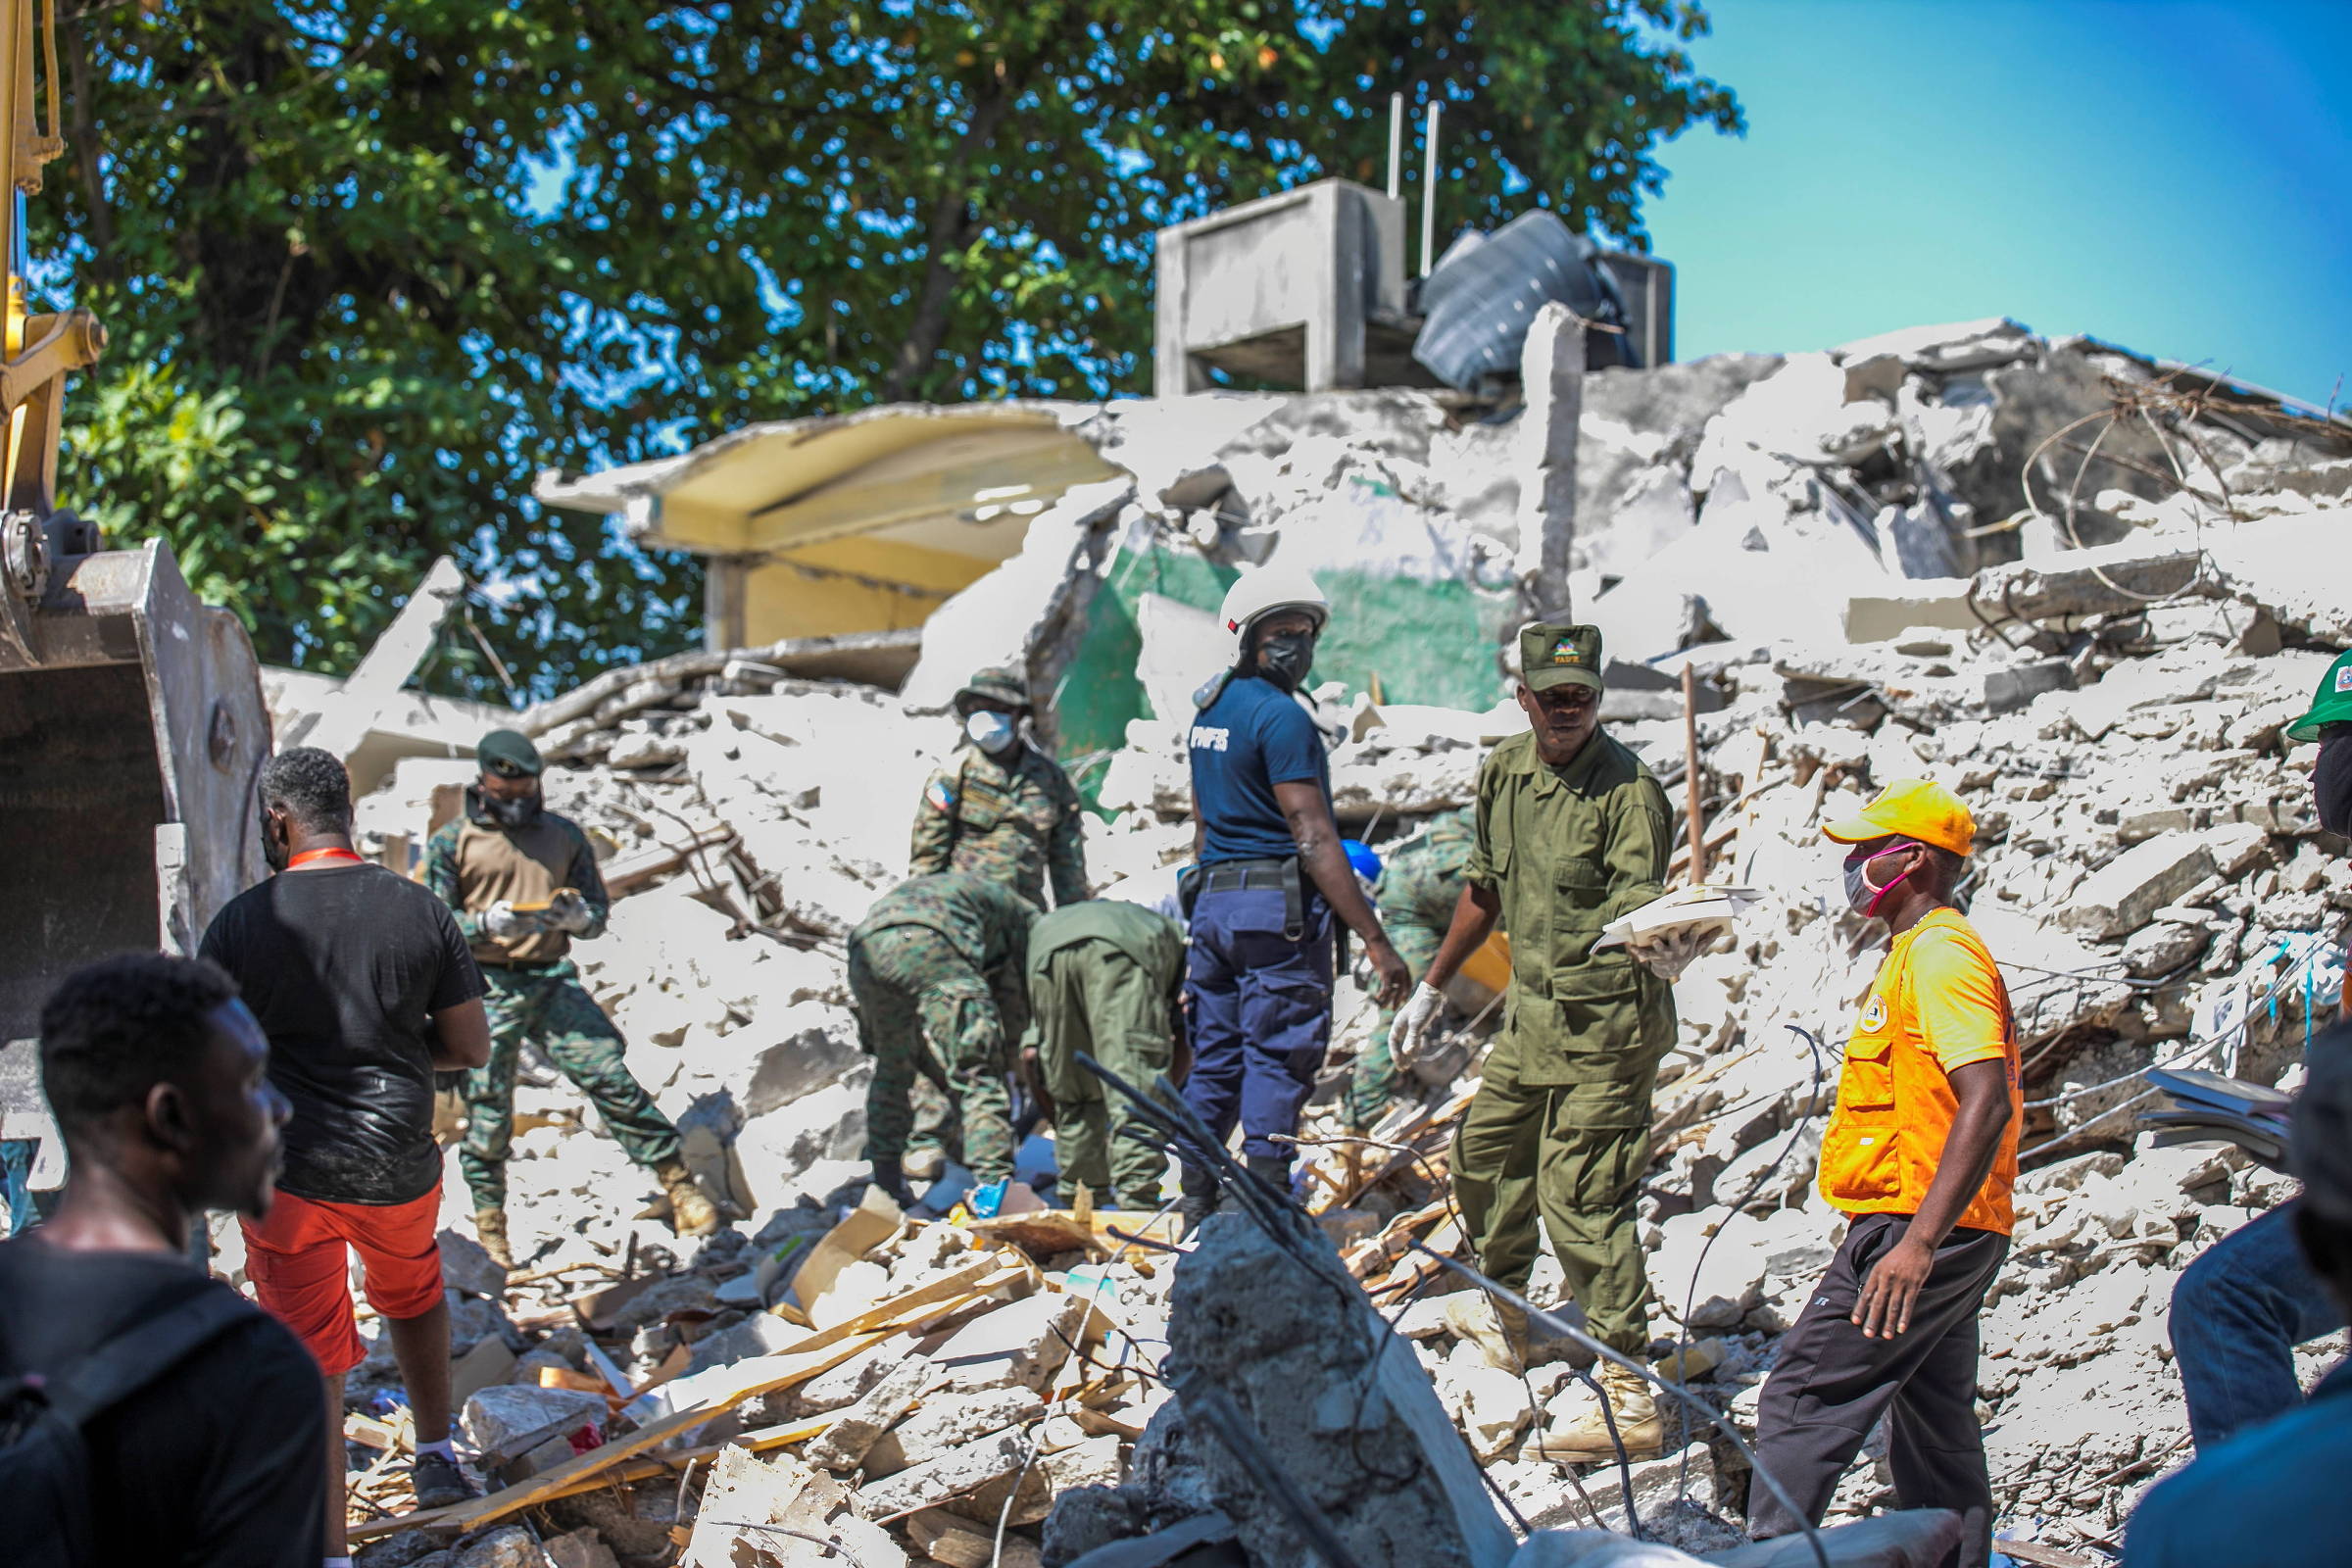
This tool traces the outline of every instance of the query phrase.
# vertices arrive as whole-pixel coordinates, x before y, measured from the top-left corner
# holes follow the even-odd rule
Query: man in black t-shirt
[[[166,1315],[234,1294],[189,1265],[188,1228],[208,1206],[259,1214],[270,1206],[277,1130],[287,1108],[266,1077],[267,1042],[228,979],[212,965],[146,954],[112,958],[69,976],[42,1009],[39,1050],[43,1085],[71,1157],[70,1174],[54,1218],[0,1248],[0,1381],[38,1372],[55,1389],[120,1343],[135,1348]],[[161,1373],[83,1422],[92,1562],[170,1568],[314,1568],[320,1562],[324,1474],[317,1458],[327,1440],[314,1364],[280,1323],[232,1299],[221,1305],[227,1323]],[[23,1563],[37,1523],[0,1507],[0,1557]],[[43,1496],[33,1506],[74,1508],[79,1499]]]
[[[362,860],[352,848],[349,786],[342,764],[322,750],[299,747],[270,760],[261,778],[264,849],[278,874],[226,905],[205,935],[200,952],[233,975],[270,1043],[270,1078],[292,1104],[275,1202],[267,1217],[244,1221],[248,1273],[264,1305],[292,1327],[318,1362],[339,1434],[345,1375],[365,1358],[347,1283],[347,1247],[361,1254],[368,1299],[384,1320],[410,1399],[417,1448],[412,1480],[419,1505],[436,1506],[471,1495],[448,1444],[451,1403],[449,1329],[436,1238],[443,1158],[431,1133],[434,1071],[481,1065],[490,1052],[481,979],[452,913],[427,888]],[[326,1459],[339,1490],[328,1525],[330,1556],[342,1554],[340,1437]]]

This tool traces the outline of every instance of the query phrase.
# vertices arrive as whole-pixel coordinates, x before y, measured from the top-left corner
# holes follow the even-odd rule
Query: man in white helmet
[[[1237,640],[1236,663],[1198,693],[1190,745],[1199,873],[1191,914],[1187,984],[1196,1059],[1184,1092],[1189,1103],[1220,1138],[1241,1123],[1248,1169],[1278,1190],[1288,1192],[1293,1148],[1276,1140],[1293,1134],[1328,1045],[1335,961],[1334,917],[1358,935],[1381,981],[1380,1001],[1394,1006],[1410,987],[1409,972],[1386,936],[1345,854],[1331,807],[1327,752],[1315,722],[1295,696],[1311,667],[1315,642],[1329,615],[1329,602],[1306,574],[1262,568],[1242,576],[1226,595],[1220,618]],[[1208,1171],[1187,1166],[1182,1175],[1187,1224],[1198,1224],[1214,1205],[1215,1184]]]

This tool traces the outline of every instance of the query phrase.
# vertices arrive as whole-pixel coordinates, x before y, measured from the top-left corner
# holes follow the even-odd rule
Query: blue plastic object
[[[1350,839],[1342,839],[1341,846],[1355,873],[1367,882],[1378,881],[1384,863],[1379,855],[1361,841]]]
[[[968,1211],[976,1218],[989,1218],[998,1216],[1010,1181],[1006,1179],[979,1186],[973,1191],[966,1203]]]

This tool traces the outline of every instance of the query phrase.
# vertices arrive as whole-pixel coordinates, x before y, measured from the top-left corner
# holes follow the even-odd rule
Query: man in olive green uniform
[[[578,981],[568,945],[602,935],[610,908],[592,850],[577,824],[542,807],[540,756],[526,736],[496,729],[476,746],[481,776],[466,790],[465,811],[432,837],[426,855],[426,883],[454,911],[486,982],[485,1005],[492,1034],[490,1060],[465,1076],[467,1127],[459,1161],[475,1203],[477,1237],[496,1261],[512,1266],[504,1205],[516,1070],[525,1039],[534,1039],[548,1059],[587,1096],[632,1161],[653,1171],[668,1196],[673,1229],[684,1237],[715,1231],[719,1218],[681,1159],[679,1133],[622,1062],[623,1040]]]
[[[1088,895],[1079,795],[1064,771],[1021,731],[1031,706],[1019,671],[993,667],[979,671],[956,697],[956,710],[965,728],[965,740],[927,783],[913,828],[909,871],[915,877],[956,870],[1005,883],[1042,912],[1047,907],[1046,887],[1050,876],[1054,906],[1082,902]]]
[[[1005,1078],[1012,1065],[1007,1045],[1025,1021],[1022,976],[1030,929],[1039,912],[1004,884],[962,872],[913,877],[880,898],[848,939],[848,971],[864,1048],[876,1060],[868,1092],[866,1156],[873,1165],[874,1181],[906,1205],[914,1201],[904,1175],[904,1156],[913,1121],[911,1094],[918,1076],[945,1091],[961,1124],[964,1161],[983,1186],[1011,1176],[1016,1149]]]
[[[1474,812],[1467,808],[1435,815],[1422,833],[1386,858],[1376,889],[1376,907],[1382,924],[1413,978],[1419,981],[1435,957],[1449,927],[1463,884],[1463,873],[1475,847]],[[1350,1130],[1361,1133],[1377,1124],[1395,1101],[1399,1075],[1388,1046],[1396,1008],[1382,1008],[1373,1037],[1353,1064],[1342,1104]]]
[[[1029,936],[1027,980],[1041,1081],[1053,1101],[1057,1160],[1065,1199],[1081,1182],[1100,1198],[1125,1208],[1157,1209],[1167,1158],[1148,1123],[1123,1097],[1114,1108],[1103,1084],[1075,1060],[1083,1051],[1138,1088],[1148,1090],[1174,1062],[1185,956],[1184,929],[1167,916],[1139,905],[1103,899],[1065,906],[1039,920]]]
[[[1660,896],[1671,843],[1665,792],[1637,757],[1598,729],[1601,639],[1595,627],[1538,622],[1522,630],[1519,701],[1534,729],[1497,745],[1480,772],[1475,841],[1455,917],[1428,975],[1398,1016],[1392,1048],[1405,1061],[1441,1006],[1440,989],[1502,917],[1514,941],[1504,1027],[1451,1148],[1454,1190],[1483,1271],[1513,1291],[1523,1290],[1539,1251],[1538,1213],[1595,1339],[1632,1357],[1646,1352],[1648,1289],[1638,1235],[1635,1190],[1647,1159],[1655,1067],[1675,1039],[1671,989],[1624,949],[1592,951],[1605,923]],[[1636,1457],[1658,1446],[1662,1429],[1642,1380],[1605,1361],[1597,1371],[1623,1439]],[[1465,1294],[1447,1315],[1499,1365],[1515,1368],[1526,1352],[1524,1318]],[[1571,1461],[1608,1459],[1614,1452],[1596,1401],[1538,1438],[1542,1457]]]

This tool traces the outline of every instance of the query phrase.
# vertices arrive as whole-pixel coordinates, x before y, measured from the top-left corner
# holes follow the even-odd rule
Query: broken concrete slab
[[[542,1545],[553,1568],[620,1568],[613,1553],[592,1528],[582,1528],[548,1540]]]
[[[516,1525],[506,1525],[497,1528],[455,1550],[452,1559],[452,1568],[550,1568],[548,1557],[529,1529]]]
[[[995,1480],[1014,1474],[1027,1460],[1032,1449],[1027,1433],[1008,1429],[928,1458],[891,1476],[859,1489],[860,1504],[871,1518],[895,1515],[971,1492]]]
[[[523,1455],[547,1441],[604,1422],[608,1407],[603,1396],[567,1389],[498,1385],[480,1390],[464,1403],[461,1422],[466,1437],[482,1454],[486,1463],[501,1464]]]
[[[2096,940],[2120,936],[2142,925],[2157,908],[2171,903],[2215,872],[2211,852],[2199,834],[2174,831],[2132,847],[2079,884],[2058,913],[2059,924]]]
[[[971,1321],[937,1348],[931,1360],[945,1388],[963,1393],[1021,1385],[1039,1391],[1071,1352],[1082,1332],[1088,1309],[1084,1299],[1060,1293],[1041,1292]]]
[[[865,1568],[905,1568],[908,1557],[884,1529],[856,1513],[852,1492],[838,1480],[788,1454],[760,1456],[737,1446],[722,1449],[705,1484],[694,1529],[677,1568],[734,1568],[749,1561],[784,1568],[836,1568],[845,1558]]]

